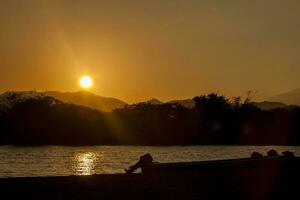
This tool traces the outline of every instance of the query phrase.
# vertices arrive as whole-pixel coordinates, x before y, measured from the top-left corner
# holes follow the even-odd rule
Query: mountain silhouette
[[[163,104],[163,102],[155,98],[153,98],[147,101],[147,102],[153,105],[156,105]]]
[[[180,100],[172,100],[168,102],[171,103],[177,103],[183,106],[184,107],[189,108],[193,108],[195,106],[195,102],[191,99],[184,99]]]
[[[172,100],[171,100],[167,102],[163,102],[155,98],[153,98],[149,100],[144,103],[149,103],[153,105],[157,105],[167,103],[171,103],[171,104],[175,103],[180,105],[186,108],[192,108],[195,106],[195,102],[191,99]],[[285,108],[289,105],[280,102],[274,101],[263,101],[261,102],[254,102],[253,101],[254,105],[263,110],[270,110],[278,108]]]
[[[264,102],[254,102],[254,105],[263,110],[270,110],[278,108],[285,108],[289,105],[284,104],[280,102],[262,101]]]
[[[40,96],[41,96],[44,94],[33,91],[8,91],[0,95],[0,107],[4,107],[8,106],[9,102],[8,97],[12,96],[13,95],[18,98],[22,98],[23,100],[26,99],[34,98]]]
[[[167,103],[172,103],[170,104],[176,103],[182,105],[184,107],[189,108],[193,108],[195,106],[195,102],[191,99],[174,100],[172,100],[165,102],[158,100],[160,99],[153,98],[151,99],[146,101],[146,103],[149,103],[153,105],[157,105]]]
[[[67,92],[49,91],[51,92],[47,92],[43,93],[47,96],[50,96],[55,98],[63,102],[77,104],[75,105],[80,105],[100,110],[105,112],[109,112],[117,108],[123,108],[126,104],[125,102],[115,98],[112,98],[99,96],[90,92],[83,91],[75,92]]]
[[[59,100],[63,102],[68,103],[85,106],[91,108],[106,112],[110,112],[115,109],[118,108],[122,108],[126,105],[127,105],[125,102],[115,98],[111,98],[99,96],[90,92],[85,91],[73,92],[69,92],[49,91],[45,92],[25,91],[15,91],[13,92],[6,92],[1,95],[0,96],[0,103],[1,105],[5,105],[6,97],[10,94],[15,94],[22,97],[23,98],[30,98],[43,95],[44,96],[49,96]]]
[[[127,105],[124,101],[114,98],[103,97],[87,91],[71,92],[47,91],[48,92],[25,91],[15,91],[11,92],[6,92],[0,95],[0,107],[5,106],[6,98],[10,94],[15,94],[20,96],[24,99],[43,95],[44,96],[49,96],[61,101],[67,103],[84,106],[106,112],[110,112],[114,110],[114,109],[123,108]],[[270,101],[253,102],[257,107],[263,110],[271,110],[277,108],[284,108],[291,104],[300,105],[300,89],[270,98]],[[154,105],[159,105],[165,103],[176,103],[181,105],[187,108],[192,108],[195,106],[195,102],[191,99],[172,100],[167,102],[163,102],[155,98],[153,98],[143,103],[148,103]]]
[[[298,89],[297,89],[284,93],[274,96],[268,99],[271,101],[281,102],[289,105],[300,105],[300,88]]]

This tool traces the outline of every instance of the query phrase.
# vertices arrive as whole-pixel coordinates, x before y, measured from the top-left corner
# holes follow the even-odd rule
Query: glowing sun
[[[79,84],[81,88],[86,89],[87,89],[91,88],[93,84],[93,80],[90,76],[86,75],[82,76],[81,76],[79,80]]]

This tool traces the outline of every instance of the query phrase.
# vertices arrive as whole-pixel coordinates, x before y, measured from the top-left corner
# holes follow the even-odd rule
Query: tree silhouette
[[[195,104],[194,108],[187,108],[178,103],[152,104],[148,102],[129,105],[121,109],[117,109],[110,113],[102,112],[82,106],[64,103],[51,97],[45,96],[29,96],[25,98],[20,95],[12,93],[7,95],[7,105],[0,105],[0,144],[29,145],[43,145],[47,144],[58,145],[113,145],[117,144],[128,145],[166,145],[231,144],[245,144],[260,145],[265,144],[296,145],[300,144],[300,108],[296,106],[265,111],[258,108],[248,99],[241,103],[241,98],[237,97],[231,102],[222,95],[214,94],[193,97]]]

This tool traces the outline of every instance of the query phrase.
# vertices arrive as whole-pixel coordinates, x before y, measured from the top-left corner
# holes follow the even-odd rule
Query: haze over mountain
[[[21,98],[30,98],[41,95],[50,96],[63,102],[68,103],[85,106],[91,108],[106,112],[110,112],[118,108],[123,108],[127,103],[119,99],[115,98],[103,97],[87,91],[71,92],[48,91],[46,92],[24,91],[18,91],[14,92],[6,92],[0,95],[0,106],[3,106],[7,100],[7,96],[12,93],[23,96]],[[284,108],[291,104],[300,104],[300,90],[296,90],[291,92],[271,98],[269,101],[253,102],[256,106],[263,110],[271,110],[277,108]],[[149,103],[155,105],[166,103],[177,103],[187,108],[192,108],[196,105],[192,98],[190,99],[172,100],[165,102],[158,100],[160,99],[153,98],[144,102],[145,103]]]
[[[274,96],[268,99],[271,101],[275,101],[280,102],[291,105],[300,105],[300,88],[298,89],[297,89],[284,93]]]
[[[88,92],[84,91],[74,92],[67,92],[49,91],[51,92],[46,92],[44,93],[45,95],[53,97],[59,100],[67,103],[71,103],[79,105],[81,105],[100,110],[105,112],[109,112],[117,108],[121,108],[128,104],[121,100],[114,98],[104,97]]]
[[[260,102],[254,102],[253,101],[254,105],[263,110],[270,110],[278,108],[286,108],[288,105],[285,104],[280,102],[267,101],[264,101]],[[180,100],[172,100],[165,103],[169,103],[177,103],[187,108],[192,108],[195,106],[195,102],[191,99],[184,99]],[[157,99],[152,99],[148,101],[147,102],[154,105],[163,104],[164,102],[161,101]]]
[[[88,92],[84,91],[74,92],[65,92],[52,91],[46,92],[44,94],[55,98],[64,102],[76,104],[85,106],[89,107],[108,112],[112,111],[113,109],[120,108],[124,107],[127,103],[121,100],[116,98],[112,98],[104,97]],[[256,106],[264,110],[268,110],[276,108],[284,108],[290,105],[300,105],[300,89],[296,89],[289,92],[283,93],[265,100],[266,101],[258,101],[254,102]],[[147,101],[148,102],[155,105],[166,103],[176,103],[180,104],[185,107],[190,108],[194,107],[195,103],[192,99],[182,99],[172,100],[164,102],[156,98],[153,98]]]
[[[156,105],[163,104],[163,102],[155,98],[152,98],[152,99],[145,101],[153,105]]]
[[[174,100],[172,100],[165,102],[158,100],[160,99],[153,98],[151,99],[146,101],[146,102],[151,104],[153,105],[157,105],[165,103],[177,103],[187,108],[193,108],[195,104],[193,100],[191,99]]]
[[[280,102],[262,101],[264,102],[254,102],[254,105],[263,110],[270,110],[278,108],[285,108],[289,106],[285,104]]]
[[[85,106],[91,108],[99,110],[106,112],[109,112],[117,108],[121,108],[125,106],[126,104],[125,102],[115,98],[104,97],[88,92],[84,91],[74,92],[66,92],[52,91],[44,92],[26,91],[22,91],[14,92],[16,91],[12,92],[6,92],[1,95],[0,96],[0,104],[5,104],[7,100],[6,97],[11,93],[19,95],[23,98],[30,98],[41,95],[50,96],[63,102],[68,103]]]
[[[195,106],[195,102],[191,99],[184,99],[180,100],[172,100],[168,102],[171,103],[176,103],[180,104],[185,107],[189,108],[193,108]]]

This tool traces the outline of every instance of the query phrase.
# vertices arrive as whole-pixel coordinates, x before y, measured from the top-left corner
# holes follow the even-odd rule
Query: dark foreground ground
[[[217,171],[213,173],[198,172],[159,174],[144,174],[120,175],[122,174],[108,175],[78,176],[62,177],[28,178],[16,178],[0,179],[0,199],[118,199],[122,200],[129,199],[166,199],[170,200],[175,199],[300,199],[300,189],[299,174],[281,174],[274,170],[265,170],[261,171],[249,172],[246,171],[242,172],[218,173]]]

